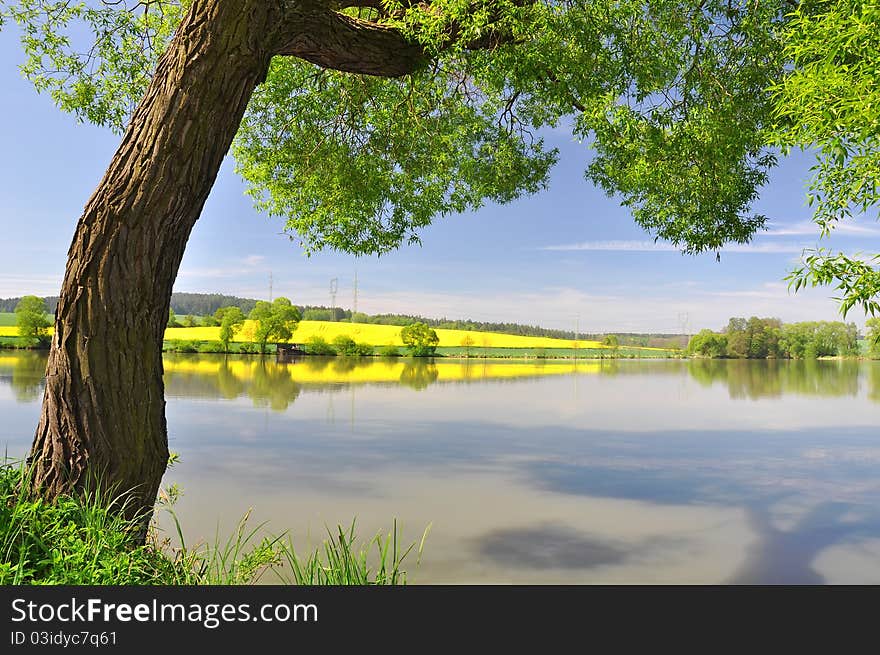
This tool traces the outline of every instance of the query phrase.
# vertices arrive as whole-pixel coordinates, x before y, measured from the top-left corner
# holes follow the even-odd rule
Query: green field
[[[17,318],[15,313],[11,312],[0,312],[0,326],[13,326],[17,325]]]

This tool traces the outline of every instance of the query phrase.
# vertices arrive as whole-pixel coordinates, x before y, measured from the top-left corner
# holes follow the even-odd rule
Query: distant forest
[[[534,325],[474,321],[469,319],[457,320],[429,318],[416,315],[390,314],[370,315],[338,307],[314,306],[298,306],[305,320],[319,320],[404,326],[416,322],[423,322],[434,328],[496,332],[524,336],[535,336],[575,340],[575,331],[549,329]],[[200,316],[213,315],[219,307],[238,306],[246,316],[253,308],[258,300],[221,294],[173,293],[171,300],[171,308],[179,319],[187,315]],[[686,347],[688,339],[687,335],[651,333],[616,333],[621,346],[634,346],[668,348]],[[21,298],[0,299],[0,312],[13,312]],[[43,298],[49,311],[54,314],[59,297],[52,296]],[[578,333],[577,338],[587,340],[602,340],[606,334]]]

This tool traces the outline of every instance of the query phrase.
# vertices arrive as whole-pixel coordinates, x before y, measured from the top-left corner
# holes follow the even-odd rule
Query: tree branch
[[[425,60],[424,51],[419,44],[408,41],[395,29],[330,11],[322,12],[311,12],[297,16],[296,34],[278,50],[276,54],[296,56],[325,68],[347,72],[389,77],[398,77],[414,72]]]

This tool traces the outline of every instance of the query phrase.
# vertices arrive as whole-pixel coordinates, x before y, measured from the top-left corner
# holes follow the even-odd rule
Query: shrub
[[[326,340],[317,335],[310,338],[304,345],[304,349],[307,354],[314,355],[337,355],[336,351]]]
[[[346,335],[340,335],[333,339],[333,345],[337,353],[344,356],[357,356],[357,345],[353,339]]]
[[[201,353],[220,353],[224,352],[223,344],[218,341],[210,341],[201,344],[197,350]]]
[[[356,352],[357,356],[363,356],[361,357],[369,356],[373,356],[374,349],[372,345],[367,343],[357,343],[356,346]]]
[[[238,352],[241,354],[257,354],[259,350],[258,345],[250,342],[245,342],[238,345]]]
[[[379,349],[379,354],[384,357],[400,357],[401,354],[397,346],[391,345],[386,345]]]

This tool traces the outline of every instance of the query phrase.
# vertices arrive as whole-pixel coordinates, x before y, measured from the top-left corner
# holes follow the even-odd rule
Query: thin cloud
[[[767,236],[774,237],[781,236],[791,236],[810,235],[818,237],[820,232],[819,226],[810,221],[801,222],[774,227],[760,234]],[[833,231],[836,234],[841,234],[847,236],[880,236],[880,226],[864,225],[852,222],[838,222]]]
[[[552,245],[540,248],[540,250],[551,251],[602,251],[625,252],[680,252],[680,248],[668,243],[662,242],[627,240],[613,240],[609,241],[590,241],[571,244]],[[785,243],[762,243],[760,244],[730,244],[723,247],[720,252],[737,253],[767,254],[790,253],[801,253],[810,246],[805,244]]]

